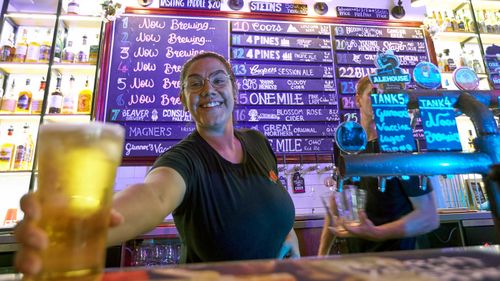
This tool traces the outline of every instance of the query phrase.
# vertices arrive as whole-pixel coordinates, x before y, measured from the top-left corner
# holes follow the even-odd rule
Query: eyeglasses
[[[193,76],[189,77],[183,85],[185,89],[186,89],[190,92],[195,93],[200,92],[205,86],[205,81],[209,81],[210,84],[216,89],[220,89],[226,86],[231,79],[230,75],[220,72],[222,73],[217,73],[212,75],[207,78],[204,78],[200,76]]]

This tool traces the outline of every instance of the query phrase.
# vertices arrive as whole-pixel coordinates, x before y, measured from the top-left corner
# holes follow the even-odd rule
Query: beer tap
[[[419,188],[424,191],[427,189],[427,178],[428,180],[427,176],[423,175],[420,175],[418,176],[419,180]]]
[[[287,166],[286,161],[286,156],[285,152],[282,156],[283,158],[283,164],[278,167],[278,173],[282,173],[282,171],[285,175],[286,173]]]
[[[385,192],[387,178],[383,177],[379,177],[381,176],[377,177],[378,179],[378,185],[379,183],[378,190],[381,192]]]

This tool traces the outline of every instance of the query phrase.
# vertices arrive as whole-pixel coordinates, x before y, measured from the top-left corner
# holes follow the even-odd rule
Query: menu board
[[[419,97],[418,101],[424,134],[428,151],[458,151],[462,150],[461,144],[458,131],[453,104],[448,97]]]
[[[500,46],[496,45],[493,45],[486,48],[485,55],[485,59],[487,66],[487,70],[489,74],[490,80],[492,84],[494,89],[500,90]]]
[[[376,72],[375,62],[378,52],[384,52],[388,50],[393,50],[395,55],[399,58],[402,72],[412,74],[415,66],[421,61],[428,61],[429,59],[427,48],[423,31],[419,28],[381,27],[353,25],[343,25],[341,26],[332,26],[332,37],[335,43],[335,58],[337,85],[340,103],[340,113],[344,121],[359,121],[359,118],[355,111],[356,107],[354,101],[354,97],[356,90],[356,83],[362,77],[367,76]]]
[[[356,80],[374,71],[373,61],[378,50],[393,48],[401,60],[401,67],[409,73],[419,60],[427,60],[428,56],[421,29],[353,26],[283,21],[154,15],[127,14],[117,19],[113,24],[107,79],[105,104],[99,115],[104,121],[123,124],[127,131],[123,157],[151,157],[159,155],[196,129],[189,113],[183,110],[179,97],[180,85],[179,78],[182,64],[192,56],[205,51],[215,51],[230,60],[239,90],[234,111],[235,127],[240,128],[254,128],[267,136],[275,152],[300,154],[319,153],[331,153],[333,149],[333,135],[340,121],[349,120],[358,121],[358,112],[353,95]]]
[[[231,21],[230,41],[231,45],[231,60],[240,90],[240,106],[235,110],[237,124],[260,130],[268,137],[275,152],[282,153],[299,153],[331,152],[333,148],[332,136],[334,129],[339,122],[337,106],[336,87],[333,64],[333,57],[329,26],[320,24],[286,23],[254,21]],[[269,35],[270,30],[278,31]],[[258,126],[264,121],[266,126]]]
[[[408,112],[407,106],[409,99],[408,95],[403,93],[397,94],[381,94],[371,95],[372,104],[380,148],[381,151],[386,152],[412,152],[416,150],[415,140],[413,138],[413,132],[410,123],[410,118]]]

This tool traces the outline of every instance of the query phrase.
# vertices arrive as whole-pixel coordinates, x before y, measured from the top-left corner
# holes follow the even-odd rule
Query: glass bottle
[[[453,28],[451,20],[448,16],[446,10],[444,13],[444,31],[448,32],[452,32],[453,30]]]
[[[95,43],[97,44],[90,45],[89,50],[88,62],[93,65],[97,64],[98,57],[99,53],[99,44],[98,46],[99,38],[99,34],[96,34],[96,39]]]
[[[30,84],[31,80],[28,78],[26,81],[25,87],[19,92],[17,102],[16,112],[23,113],[30,113],[30,110],[32,98],[32,93],[30,90]]]
[[[21,40],[18,40],[16,47],[15,56],[14,54],[13,62],[24,62],[25,60],[28,48],[27,37],[27,30],[25,29],[24,28]]]
[[[61,87],[61,81],[62,79],[59,75],[57,78],[56,87],[55,91],[53,91],[50,95],[48,102],[49,104],[48,109],[48,113],[50,114],[54,114],[61,113],[62,109],[63,99],[63,95],[60,89]]]
[[[64,93],[63,104],[62,113],[65,114],[73,114],[74,112],[74,83],[75,79],[73,75],[71,75],[69,83],[69,87],[65,94]]]
[[[437,20],[437,24],[440,30],[444,30],[442,28],[443,24],[443,20],[442,15],[440,10],[438,13]]]
[[[33,36],[33,40],[29,43],[26,55],[25,62],[38,62],[40,55],[40,43],[39,43],[35,40],[39,39],[39,33],[38,28],[35,32],[35,36]]]
[[[73,45],[72,41],[68,41],[67,45],[64,49],[62,55],[62,62],[65,63],[74,63],[75,61],[75,53],[72,45]]]
[[[15,48],[13,43],[14,39],[14,33],[11,33],[5,45],[2,46],[0,53],[0,61],[5,62],[10,62],[12,61],[15,54]]]
[[[30,169],[33,157],[34,146],[34,142],[31,134],[29,129],[31,129],[27,123],[23,127],[23,132],[19,139],[17,143],[14,160],[13,159],[12,170],[28,170]]]
[[[8,129],[7,134],[5,138],[1,138],[5,140],[0,147],[0,171],[7,171],[11,169],[15,151],[14,126],[13,128],[12,124]]]
[[[85,82],[85,84],[84,88],[80,91],[78,96],[77,113],[85,114],[89,114],[91,109],[92,93],[92,91],[88,88],[89,82],[88,77]]]
[[[40,46],[39,57],[39,62],[44,63],[48,63],[50,58],[51,40],[51,29],[48,29],[45,37]]]
[[[54,62],[61,62],[62,60],[62,55],[64,43],[63,42],[63,32],[61,28],[59,30],[58,28],[57,34],[55,46],[54,51]]]
[[[15,80],[13,80],[11,86],[10,90],[6,93],[4,94],[4,98],[2,99],[2,103],[0,108],[0,112],[5,113],[14,113],[16,108],[17,98],[15,92]]]
[[[79,63],[87,63],[88,61],[89,52],[89,48],[87,44],[87,37],[85,34],[82,38],[82,43],[80,51],[76,54],[76,62]]]
[[[44,96],[46,85],[45,77],[42,77],[42,80],[40,81],[40,85],[38,90],[33,96],[32,104],[31,109],[31,113],[34,114],[41,114]]]

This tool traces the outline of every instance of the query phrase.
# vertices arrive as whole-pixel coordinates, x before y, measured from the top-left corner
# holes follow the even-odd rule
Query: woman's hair
[[[360,78],[357,83],[356,86],[356,95],[360,95],[369,87],[373,88],[373,85],[370,80],[368,76],[363,76],[365,77]]]
[[[193,63],[201,59],[208,58],[214,58],[220,61],[224,66],[226,71],[230,76],[233,88],[236,95],[236,85],[233,71],[231,66],[227,60],[224,57],[217,53],[213,52],[202,52],[192,57],[187,61],[184,64],[181,71],[180,78],[180,82],[181,90],[180,94],[182,94],[184,86],[184,83],[187,78],[187,74],[189,69]]]

